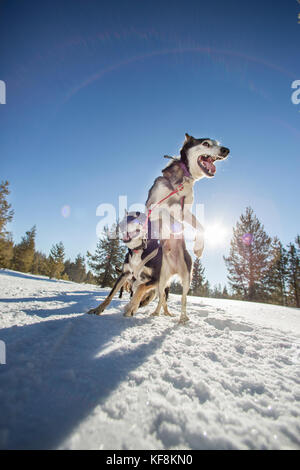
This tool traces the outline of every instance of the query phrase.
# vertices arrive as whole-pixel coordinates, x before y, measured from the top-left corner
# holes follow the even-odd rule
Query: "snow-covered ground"
[[[122,317],[122,309],[128,299],[115,299],[101,317],[85,315],[86,311],[103,299],[107,292],[94,286],[54,280],[7,270],[0,272],[0,339],[6,344],[6,365],[0,365],[0,448],[131,449],[300,449],[300,378],[299,374],[300,342],[300,310],[269,305],[217,299],[188,297],[189,324],[179,326],[180,296],[170,295],[170,310],[177,314],[177,318],[149,317],[149,313],[154,310],[154,303],[143,309],[133,318]]]

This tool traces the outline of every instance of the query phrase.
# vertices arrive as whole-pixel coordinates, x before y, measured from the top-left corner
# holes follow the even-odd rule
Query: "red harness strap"
[[[145,221],[144,226],[145,228],[147,224],[153,210],[164,201],[173,195],[183,190],[184,188],[184,186],[182,182],[179,186],[165,197],[156,203],[152,208],[153,209],[149,209],[148,214]],[[183,207],[184,196],[181,200],[181,206]]]

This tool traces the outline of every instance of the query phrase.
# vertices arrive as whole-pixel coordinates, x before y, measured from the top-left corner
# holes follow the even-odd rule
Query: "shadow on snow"
[[[2,393],[0,419],[3,437],[0,445],[7,449],[47,449],[57,447],[83,419],[87,417],[97,405],[103,404],[108,397],[128,376],[130,372],[138,367],[160,347],[171,327],[165,328],[161,335],[154,337],[150,342],[141,344],[133,349],[130,343],[126,349],[120,348],[105,355],[105,345],[116,339],[128,328],[153,322],[149,317],[144,317],[142,313],[133,318],[124,318],[120,313],[112,314],[104,314],[99,317],[85,314],[70,318],[50,319],[29,325],[15,326],[1,330],[1,340],[6,342],[7,364],[0,367],[0,389]],[[31,315],[39,315],[43,317],[59,314],[83,312],[89,303],[95,306],[95,298],[100,296],[94,291],[87,291],[68,295],[60,295],[47,300],[75,301],[73,305],[62,308],[43,310],[24,310]],[[120,306],[120,301],[114,300],[111,305]]]

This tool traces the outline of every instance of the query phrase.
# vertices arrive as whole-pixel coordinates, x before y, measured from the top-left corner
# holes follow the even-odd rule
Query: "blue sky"
[[[270,235],[278,235],[283,243],[289,243],[299,232],[299,182],[300,106],[291,102],[291,83],[300,77],[300,24],[296,23],[300,5],[296,0],[287,2],[187,1],[113,1],[107,2],[88,0],[42,2],[9,0],[0,2],[0,79],[6,81],[7,103],[0,106],[0,176],[12,184],[10,200],[16,213],[10,228],[17,243],[29,227],[37,224],[37,248],[48,253],[52,244],[62,240],[68,257],[94,249],[96,244],[97,206],[102,203],[118,204],[118,195],[127,195],[128,203],[145,202],[149,187],[165,165],[164,154],[177,154],[187,132],[197,137],[212,137],[231,149],[230,159],[218,165],[216,178],[197,182],[195,194],[195,202],[204,204],[206,223],[226,227],[227,235],[219,246],[207,245],[203,259],[207,277],[212,284],[226,282],[226,270],[222,256],[228,252],[231,229],[247,205],[251,205]],[[71,208],[69,217],[62,217],[61,210],[66,204]]]

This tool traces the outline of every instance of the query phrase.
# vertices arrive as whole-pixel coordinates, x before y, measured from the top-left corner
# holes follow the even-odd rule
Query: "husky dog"
[[[129,280],[125,282],[120,289],[118,298],[122,298],[124,290],[129,293],[130,293],[131,298],[133,294],[132,288],[132,284],[130,280]],[[119,275],[123,272],[123,268],[116,267],[116,271]]]
[[[154,299],[157,294],[157,289],[162,263],[162,247],[157,239],[153,240],[148,237],[148,233],[150,233],[150,223],[145,214],[138,212],[128,212],[119,226],[122,238],[128,249],[124,262],[123,268],[121,273],[107,297],[98,307],[92,309],[87,313],[100,315],[110,303],[113,297],[123,286],[130,285],[133,295],[131,300],[125,309],[124,316],[132,316],[140,306],[144,306]],[[164,291],[162,302],[166,316],[169,315],[166,303],[168,292],[167,287]]]
[[[180,152],[180,157],[175,159],[162,171],[163,176],[156,178],[149,192],[146,204],[148,211],[148,216],[155,234],[160,239],[163,252],[162,263],[158,288],[159,302],[153,315],[159,315],[162,306],[165,301],[164,290],[169,280],[174,274],[178,274],[182,281],[182,297],[180,323],[188,320],[186,312],[186,299],[190,284],[192,263],[192,259],[186,249],[183,233],[183,222],[189,223],[196,231],[196,236],[194,246],[194,252],[197,257],[201,257],[204,247],[204,229],[191,211],[194,197],[193,190],[194,183],[204,177],[213,178],[216,172],[215,161],[224,160],[229,154],[229,148],[220,146],[218,142],[209,138],[195,138],[185,133],[185,140]]]

